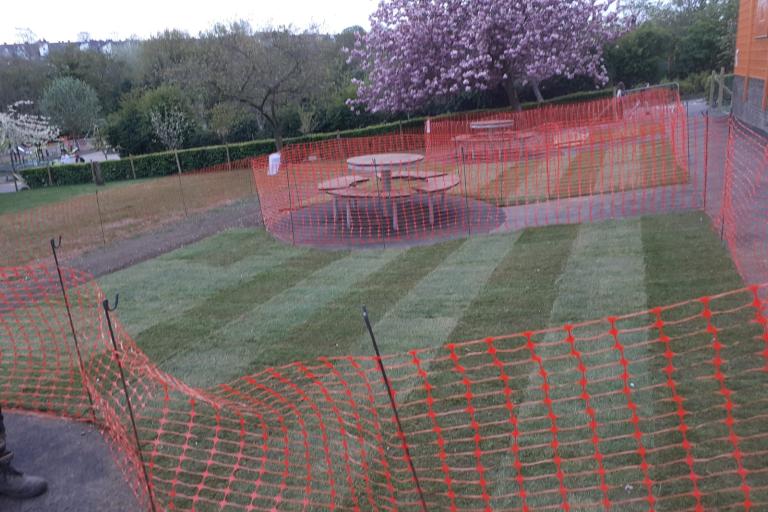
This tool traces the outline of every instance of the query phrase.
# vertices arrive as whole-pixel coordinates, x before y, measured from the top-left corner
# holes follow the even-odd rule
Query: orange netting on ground
[[[117,459],[144,506],[164,510],[422,510],[417,478],[428,510],[545,510],[549,509],[686,510],[765,509],[768,505],[768,430],[768,321],[763,287],[753,287],[632,314],[537,331],[499,336],[382,357],[399,411],[400,426],[396,423],[376,357],[323,358],[266,370],[211,389],[193,389],[155,368],[113,316],[117,350],[113,348],[100,304],[104,294],[86,274],[64,269],[63,276],[78,344],[72,338],[56,271],[39,266],[0,269],[0,395],[3,407],[43,411],[96,422],[108,437]],[[118,366],[122,366],[138,432],[137,446]]]
[[[703,164],[696,157],[708,140],[703,136],[704,120],[696,117],[689,128],[686,111],[674,90],[656,89],[633,95],[571,105],[550,106],[535,110],[446,118],[427,122],[426,133],[405,132],[366,138],[338,139],[286,147],[282,152],[280,168],[269,173],[265,158],[252,162],[267,229],[278,238],[296,244],[337,247],[388,244],[441,239],[533,225],[582,222],[640,214],[702,207],[704,191]]]

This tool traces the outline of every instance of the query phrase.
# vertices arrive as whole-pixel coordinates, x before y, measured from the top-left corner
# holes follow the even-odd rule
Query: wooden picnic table
[[[384,211],[386,216],[390,216],[393,211],[391,200],[391,184],[393,171],[402,171],[419,163],[424,160],[424,155],[413,153],[377,153],[357,156],[347,159],[348,169],[354,173],[371,173],[375,176],[380,176],[382,180],[384,204]]]
[[[477,152],[481,152],[488,149],[497,150],[499,155],[499,160],[502,160],[504,150],[514,146],[521,147],[536,136],[535,132],[527,130],[511,130],[477,134],[472,133],[460,135],[453,138],[453,142],[455,143],[459,150],[465,149],[471,156],[474,160]]]

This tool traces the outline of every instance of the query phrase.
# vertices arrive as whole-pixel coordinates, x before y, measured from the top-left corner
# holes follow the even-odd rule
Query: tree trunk
[[[283,146],[283,138],[280,129],[277,127],[273,127],[274,134],[274,138],[276,149],[279,153],[282,150]]]
[[[544,99],[541,93],[539,88],[539,84],[538,80],[532,80],[531,83],[537,102],[542,103],[544,102]]]
[[[511,79],[503,82],[503,86],[508,98],[509,104],[511,108],[515,111],[520,111],[521,107],[517,93],[517,90],[512,79]]]

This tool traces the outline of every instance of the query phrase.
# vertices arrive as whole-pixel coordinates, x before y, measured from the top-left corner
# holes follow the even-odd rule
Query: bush
[[[50,167],[51,175],[52,185],[57,186],[89,183],[93,180],[89,164],[68,164],[66,165],[55,165]],[[39,188],[48,186],[48,167],[43,167],[23,170],[19,172],[30,188]]]
[[[697,96],[701,96],[706,94],[710,86],[711,77],[709,72],[701,72],[699,73],[693,73],[687,76],[686,78],[679,81],[680,95],[684,97]]]

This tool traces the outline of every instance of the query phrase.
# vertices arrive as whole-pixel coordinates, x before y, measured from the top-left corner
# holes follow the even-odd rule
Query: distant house
[[[736,45],[735,64],[735,77],[733,86],[733,112],[735,116],[747,123],[768,132],[768,0],[740,0]]]
[[[77,42],[49,42],[42,40],[37,42],[10,44],[0,44],[0,58],[15,58],[31,60],[43,60],[47,58],[52,51],[62,50],[68,47],[75,47],[82,51],[97,51],[107,55],[111,55],[122,50],[130,50],[136,45],[136,41],[130,40],[117,41],[113,40],[92,40]]]

